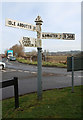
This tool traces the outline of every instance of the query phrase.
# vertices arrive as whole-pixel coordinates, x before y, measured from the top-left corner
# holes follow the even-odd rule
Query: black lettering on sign
[[[33,30],[36,30],[36,27],[34,25]]]
[[[46,37],[49,37],[49,34],[46,34]]]
[[[25,26],[21,23],[20,22],[20,27],[24,27]]]
[[[11,25],[15,26],[15,22],[11,21],[8,21],[8,24]]]
[[[14,25],[15,27],[15,23],[14,21]]]
[[[26,37],[23,37],[23,40],[26,40]]]
[[[27,40],[30,41],[30,38],[27,37]]]
[[[34,46],[34,44],[31,44],[31,46]]]
[[[18,22],[17,26],[20,26]]]
[[[12,21],[8,21],[8,24],[11,25],[12,25]]]
[[[26,23],[25,28],[27,28],[27,24]]]
[[[63,39],[66,39],[66,34],[63,34]]]
[[[73,34],[68,34],[64,33],[63,36],[64,39],[72,40],[73,39],[74,40],[75,39],[75,35]]]
[[[42,37],[44,37],[44,34],[42,34]]]
[[[32,26],[30,24],[30,29],[32,29]]]
[[[52,37],[55,37],[55,34],[52,34]]]
[[[58,37],[57,33],[56,36],[57,37]]]
[[[27,28],[27,25],[26,24],[22,24],[25,26],[22,27]]]
[[[18,23],[17,26],[22,27],[24,27],[23,23]]]

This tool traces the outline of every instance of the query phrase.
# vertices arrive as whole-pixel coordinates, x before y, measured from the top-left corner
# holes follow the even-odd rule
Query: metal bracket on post
[[[72,93],[74,93],[74,56],[72,56]]]

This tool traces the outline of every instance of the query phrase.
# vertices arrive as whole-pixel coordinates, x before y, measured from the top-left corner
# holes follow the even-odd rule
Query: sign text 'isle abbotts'
[[[75,40],[75,34],[67,33],[50,33],[42,32],[42,39],[58,39],[71,40]]]
[[[17,21],[16,20],[6,19],[6,24],[5,22],[6,26],[19,28],[26,29],[32,31],[36,31],[36,26],[31,24],[26,23]]]
[[[21,37],[23,38],[19,41],[22,46],[29,47],[41,47],[41,40],[37,40],[36,38],[28,37]]]

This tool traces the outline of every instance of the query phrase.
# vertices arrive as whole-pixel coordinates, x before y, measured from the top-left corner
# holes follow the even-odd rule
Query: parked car
[[[0,69],[5,69],[6,66],[4,62],[0,62]]]
[[[10,56],[9,59],[11,61],[16,61],[16,57],[12,56]]]

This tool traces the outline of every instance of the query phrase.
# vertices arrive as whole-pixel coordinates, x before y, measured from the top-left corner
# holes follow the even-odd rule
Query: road
[[[16,61],[11,61],[5,60],[6,65],[6,69],[4,70],[0,70],[0,79],[2,75],[2,81],[9,80],[7,79],[12,79],[14,77],[18,77],[19,81],[18,79],[19,95],[21,95],[26,94],[32,92],[36,92],[37,90],[37,66],[35,66],[19,63]],[[67,87],[72,85],[71,82],[72,81],[71,78],[71,72],[67,72],[67,69],[62,68],[48,67],[42,67],[42,89],[44,90],[56,88],[60,88]],[[14,93],[13,86],[9,86],[11,87],[3,88],[2,91],[2,97],[3,99],[8,98],[14,96]],[[82,83],[81,81],[83,76],[82,74],[82,71],[77,71],[79,72],[74,72],[74,84],[75,86],[83,84]]]

